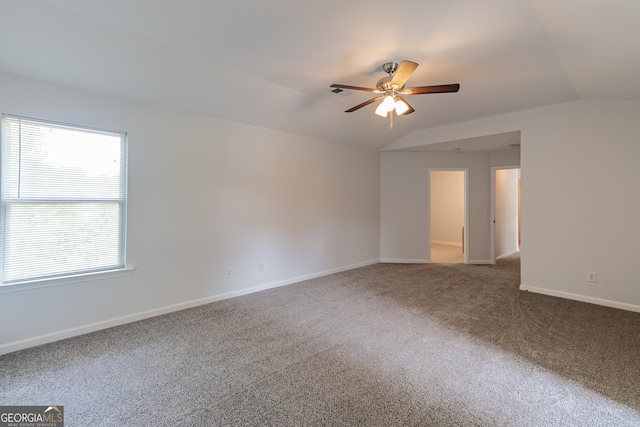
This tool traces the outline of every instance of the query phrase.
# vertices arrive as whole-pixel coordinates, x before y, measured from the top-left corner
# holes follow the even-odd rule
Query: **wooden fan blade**
[[[355,86],[346,85],[338,84],[333,84],[329,87],[335,88],[353,90],[358,90],[362,91],[373,92],[377,90],[378,89],[372,88],[367,88]]]
[[[405,98],[401,96],[400,96],[395,97],[399,100],[401,100],[406,103],[409,108],[406,112],[401,115],[407,115],[412,113],[415,112],[414,108],[411,106]]]
[[[446,85],[442,85],[426,86],[418,87],[406,88],[401,92],[406,95],[426,94],[433,93],[443,93],[458,92],[460,85],[458,84],[448,84]]]
[[[346,112],[350,113],[355,111],[372,103],[385,97],[383,96],[379,96],[381,97],[376,97],[368,100],[360,104],[345,111]]]
[[[413,73],[418,66],[418,64],[414,62],[408,61],[403,60],[394,74],[390,82],[391,86],[397,84],[399,88],[402,88],[408,79]]]

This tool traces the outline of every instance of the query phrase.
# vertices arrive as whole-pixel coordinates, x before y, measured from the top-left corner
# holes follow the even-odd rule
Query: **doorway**
[[[429,169],[430,229],[430,259],[432,263],[468,263],[468,248],[467,197],[467,169]]]
[[[494,264],[498,260],[516,254],[520,249],[520,223],[520,200],[521,178],[519,166],[510,167],[492,168],[492,230],[491,234],[492,238],[492,260]]]

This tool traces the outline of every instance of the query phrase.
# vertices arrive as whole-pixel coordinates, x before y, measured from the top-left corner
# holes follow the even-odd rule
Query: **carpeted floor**
[[[264,425],[466,426],[471,425],[548,426],[640,426],[640,314],[519,291],[519,258],[511,257],[494,266],[380,264],[182,311],[6,355],[0,358],[0,405],[64,405],[67,426],[219,426]]]

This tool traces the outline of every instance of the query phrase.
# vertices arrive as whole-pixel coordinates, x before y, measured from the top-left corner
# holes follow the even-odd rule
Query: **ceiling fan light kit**
[[[385,118],[388,114],[390,118],[390,127],[393,127],[393,110],[399,116],[413,113],[415,111],[403,96],[436,93],[443,93],[458,92],[460,84],[453,84],[415,87],[405,88],[405,83],[419,65],[414,62],[404,60],[399,64],[392,62],[383,63],[383,70],[389,75],[377,81],[376,88],[369,88],[339,84],[331,84],[331,88],[346,90],[357,90],[380,94],[380,96],[375,97],[345,111],[349,113],[382,99],[382,101],[375,110],[375,114]]]
[[[387,114],[395,110],[396,114],[399,116],[406,113],[410,109],[407,103],[401,99],[397,99],[395,95],[386,95],[382,103],[376,108],[375,113],[376,114],[382,117],[387,117]]]

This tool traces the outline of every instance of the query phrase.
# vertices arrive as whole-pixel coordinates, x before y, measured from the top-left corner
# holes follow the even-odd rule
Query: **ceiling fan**
[[[388,62],[383,65],[383,70],[389,75],[378,81],[375,88],[369,88],[339,84],[333,84],[329,87],[335,88],[334,91],[349,90],[357,90],[375,93],[381,95],[370,99],[345,111],[349,113],[353,112],[377,101],[383,99],[383,102],[376,108],[375,113],[383,117],[390,113],[391,128],[393,124],[393,110],[398,115],[405,115],[413,113],[415,111],[403,96],[423,94],[456,92],[460,89],[460,84],[451,84],[404,88],[406,82],[418,66],[418,64],[414,62],[404,60],[399,64],[392,62]]]

